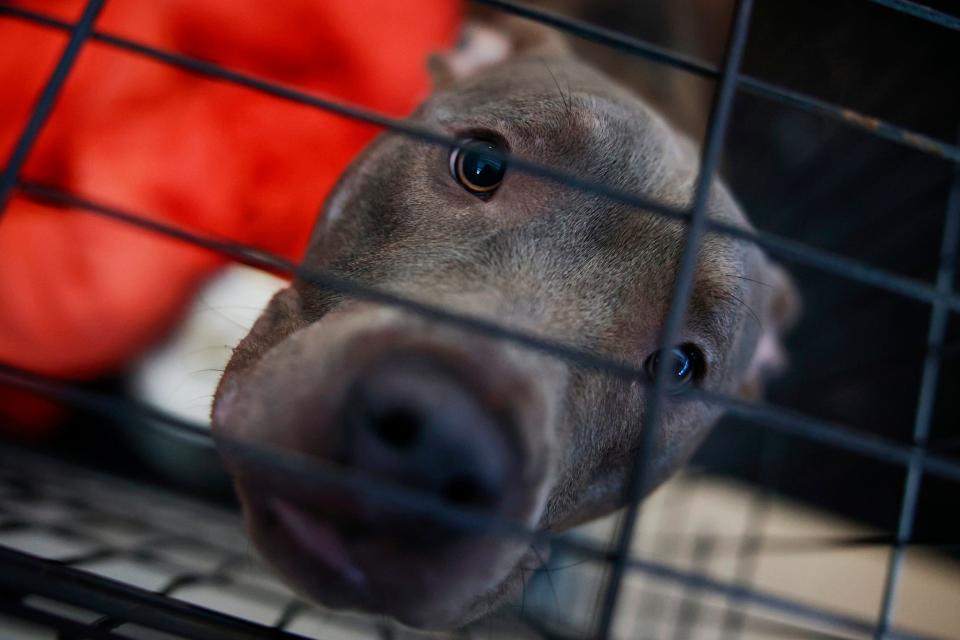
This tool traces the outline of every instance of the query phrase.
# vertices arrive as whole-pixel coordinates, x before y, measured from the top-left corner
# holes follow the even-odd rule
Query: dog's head
[[[697,150],[639,99],[573,58],[560,40],[511,20],[476,32],[463,49],[433,63],[439,89],[414,116],[418,122],[463,142],[449,150],[395,134],[383,134],[356,160],[328,201],[304,263],[397,294],[531,332],[640,367],[668,358],[672,387],[702,386],[723,393],[755,395],[768,372],[783,365],[779,334],[795,307],[788,279],[753,245],[712,233],[703,241],[690,308],[677,348],[658,354],[658,343],[685,238],[685,224],[519,171],[489,153],[491,147],[677,206],[689,205],[697,170]],[[234,439],[298,451],[475,510],[539,528],[558,530],[619,507],[650,391],[643,385],[584,370],[539,353],[386,307],[354,301],[297,279],[277,295],[233,356],[216,395],[214,429]],[[293,585],[322,604],[383,612],[415,626],[452,627],[482,615],[518,589],[524,565],[534,564],[539,551],[521,542],[440,526],[348,491],[290,484],[233,459],[232,466],[253,542]],[[720,410],[701,402],[668,400],[656,434],[651,476],[659,481],[684,462],[717,418]],[[722,184],[713,184],[708,215],[731,224],[749,226],[741,210]]]

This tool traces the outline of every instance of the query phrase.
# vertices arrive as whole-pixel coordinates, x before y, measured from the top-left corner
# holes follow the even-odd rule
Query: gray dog
[[[678,345],[662,353],[657,348],[687,230],[684,224],[513,170],[490,150],[504,151],[676,206],[688,206],[697,172],[697,149],[640,99],[574,58],[557,35],[521,21],[504,19],[476,27],[463,49],[431,61],[438,90],[414,115],[414,121],[462,141],[450,150],[391,133],[382,135],[354,162],[328,201],[304,263],[401,295],[514,327],[648,369],[666,357],[674,390],[693,386],[753,398],[767,375],[784,365],[779,336],[796,309],[790,280],[753,245],[712,233],[703,241],[690,309]],[[545,530],[562,530],[620,507],[649,393],[646,385],[609,378],[501,341],[494,341],[389,308],[358,302],[298,280],[277,294],[233,356],[217,391],[212,420],[217,434],[260,445],[293,450],[476,510]],[[482,616],[518,592],[522,567],[540,562],[539,551],[519,541],[465,533],[421,520],[343,491],[289,484],[227,454],[253,541],[263,555],[297,589],[320,604],[388,614],[412,626],[454,628]],[[651,475],[660,482],[689,457],[721,412],[702,402],[670,401],[669,394],[655,439]],[[717,182],[709,199],[709,216],[744,229],[750,225],[727,189]]]

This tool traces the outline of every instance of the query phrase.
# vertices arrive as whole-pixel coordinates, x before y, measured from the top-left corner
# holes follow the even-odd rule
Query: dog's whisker
[[[206,368],[202,369],[194,370],[187,374],[191,376],[206,373],[223,373],[225,369],[219,368]]]
[[[741,306],[746,309],[762,330],[765,328],[762,321],[758,315],[751,306],[747,304],[744,300],[732,293],[726,291],[723,296],[736,302]]]
[[[251,327],[240,322],[224,313],[219,307],[215,307],[206,300],[202,294],[200,294],[197,299],[205,309],[213,313],[225,321],[233,325],[243,331],[249,331]]]
[[[210,393],[199,396],[187,400],[188,403],[196,403],[202,400],[212,399],[216,394]]]
[[[225,345],[212,345],[198,348],[185,353],[184,356],[191,356],[206,352],[218,350],[222,350],[231,351],[235,348],[234,346],[223,344]]]
[[[732,274],[725,274],[726,277],[734,278],[746,281],[753,283],[770,288],[774,288],[774,285],[766,282],[740,275]]]
[[[222,369],[213,368],[209,369],[202,369],[189,372],[184,375],[180,379],[167,394],[167,402],[172,403],[182,388],[189,383],[192,377],[202,373],[216,373],[221,374],[225,371]],[[212,393],[208,395],[212,398]]]
[[[572,103],[567,95],[565,95],[561,86],[556,76],[546,61],[543,61],[543,64],[555,84],[567,114],[572,116]]]
[[[263,310],[263,306],[239,305],[218,305],[214,306],[207,303],[207,308],[213,311],[233,310],[252,311],[260,314]]]

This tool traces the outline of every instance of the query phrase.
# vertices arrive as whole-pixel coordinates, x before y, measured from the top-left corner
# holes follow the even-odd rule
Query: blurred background
[[[24,171],[25,177],[193,230],[249,243],[297,260],[326,192],[350,159],[378,131],[371,127],[148,61],[93,42],[86,48]],[[213,389],[229,353],[282,280],[143,233],[15,195],[0,221],[0,361],[143,401],[205,423]],[[718,426],[685,473],[652,499],[637,542],[638,553],[753,583],[870,618],[877,612],[890,537],[897,527],[905,469],[767,430],[762,425],[728,417]],[[740,91],[737,95],[721,171],[757,228],[932,284],[936,275],[946,203],[954,168],[949,161]],[[290,2],[268,8],[257,2],[114,0],[101,17],[99,29],[396,116],[408,114],[430,89],[423,59],[456,41],[464,7],[453,0]],[[743,73],[954,143],[960,126],[960,33],[865,0],[756,0]],[[790,369],[767,390],[770,403],[909,445],[911,441],[931,307],[787,261],[804,299],[804,317],[789,338]],[[0,437],[10,443],[227,505],[233,495],[208,445],[144,425],[117,423],[0,384]],[[929,476],[923,479],[903,612],[904,624],[943,637],[960,637],[960,521],[956,486]],[[534,4],[719,64],[733,8],[731,0],[537,0]],[[7,157],[66,39],[63,33],[0,15],[0,155]],[[677,126],[699,140],[703,135],[714,83],[595,44],[573,40],[580,54],[654,102]],[[931,449],[960,457],[960,322],[951,316],[934,413]],[[637,583],[637,611],[707,624],[711,617],[693,615],[683,593],[648,593],[657,586]],[[67,0],[7,3],[67,20],[77,19],[83,3]],[[762,551],[762,538],[778,535],[819,541],[804,552]],[[531,607],[548,608],[557,584],[532,585]],[[561,590],[588,579],[584,570],[553,573]],[[571,624],[585,624],[595,602],[578,594],[585,608]],[[927,5],[958,16],[956,3],[945,0]],[[603,537],[612,525],[605,521],[590,531]],[[722,553],[721,532],[737,552]]]

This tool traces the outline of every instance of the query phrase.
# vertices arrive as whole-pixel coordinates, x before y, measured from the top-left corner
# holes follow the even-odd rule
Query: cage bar
[[[932,304],[927,351],[915,418],[913,447],[903,446],[780,409],[706,393],[691,394],[690,399],[715,402],[748,419],[768,421],[768,426],[907,467],[898,531],[890,558],[879,621],[875,624],[707,577],[632,557],[629,546],[639,515],[639,498],[645,486],[649,446],[659,413],[665,366],[659,367],[647,411],[638,456],[629,487],[629,503],[613,554],[563,535],[553,535],[469,514],[448,505],[431,505],[420,496],[358,480],[364,491],[428,512],[431,517],[509,536],[541,537],[608,564],[612,568],[599,619],[598,637],[610,637],[624,575],[632,570],[685,586],[691,593],[710,592],[848,632],[874,634],[877,638],[914,637],[890,627],[903,551],[910,540],[923,472],[960,481],[960,464],[928,452],[927,443],[949,311],[960,310],[960,296],[952,289],[960,231],[960,166],[955,164],[937,279],[934,286],[770,234],[749,232],[708,220],[705,209],[737,89],[832,119],[927,153],[960,163],[959,147],[739,73],[753,0],[738,2],[723,69],[628,36],[507,0],[473,0],[686,72],[719,80],[691,208],[679,209],[520,158],[509,157],[512,165],[520,170],[661,215],[690,223],[662,344],[672,346],[687,308],[700,239],[708,232],[726,233],[822,270]],[[28,196],[64,204],[218,252],[261,268],[279,269],[352,296],[405,308],[418,314],[541,351],[591,369],[636,381],[646,373],[614,360],[502,326],[402,298],[297,265],[248,246],[207,238],[46,186],[19,182],[19,173],[50,114],[85,42],[91,39],[189,71],[372,124],[436,145],[449,146],[456,141],[427,129],[350,105],[342,104],[215,65],[95,30],[93,25],[106,0],[90,0],[75,24],[9,5],[0,6],[0,14],[69,32],[69,40],[0,176],[0,216],[16,186]],[[298,638],[286,629],[305,607],[296,599],[288,601],[274,628],[247,622],[166,597],[187,585],[231,582],[230,568],[241,558],[224,550],[221,561],[210,571],[179,572],[156,594],[94,576],[73,566],[130,553],[150,554],[145,549],[120,551],[103,544],[88,552],[54,563],[0,547],[0,593],[30,592],[94,607],[105,614],[89,625],[2,599],[0,610],[84,637],[117,638],[117,627],[132,621],[199,638]],[[164,423],[166,428],[198,433],[197,428],[148,407],[136,406],[0,364],[0,378],[115,416],[148,416]],[[358,481],[252,446],[246,453],[283,471],[327,482]],[[878,4],[960,31],[958,19],[908,0],[872,0]],[[0,501],[0,529],[26,525],[5,514]],[[63,522],[53,526],[60,534],[84,537]]]
[[[943,350],[949,317],[949,312],[943,305],[935,303],[931,311],[927,340],[927,348],[916,409],[913,436],[914,449],[905,476],[900,513],[895,542],[891,552],[885,582],[876,638],[883,640],[893,619],[893,612],[903,560],[904,546],[911,538],[917,510],[923,473],[923,460],[928,454],[928,442],[932,425],[935,400],[943,357]],[[945,213],[937,282],[938,289],[945,291],[952,290],[960,247],[960,165],[955,165]]]
[[[667,316],[659,343],[660,349],[671,349],[677,342],[687,311],[699,255],[700,243],[707,230],[708,203],[715,173],[721,156],[735,97],[736,83],[748,36],[753,0],[739,0],[728,37],[727,49],[719,84],[716,89],[708,123],[706,143],[701,153],[699,171],[694,191],[691,220],[687,232]],[[649,471],[653,442],[657,430],[664,390],[669,372],[665,358],[657,366],[653,388],[649,391],[642,421],[638,450],[624,492],[626,506],[619,533],[598,623],[598,637],[605,640],[611,636],[627,558],[639,515],[641,500],[650,483]]]
[[[82,47],[91,36],[96,19],[104,6],[105,0],[89,0],[85,7],[82,15],[76,25],[66,27],[70,32],[70,37],[54,70],[43,89],[32,111],[27,123],[17,141],[0,178],[0,219],[3,214],[22,167],[28,156],[53,108],[67,78],[74,65]]]

